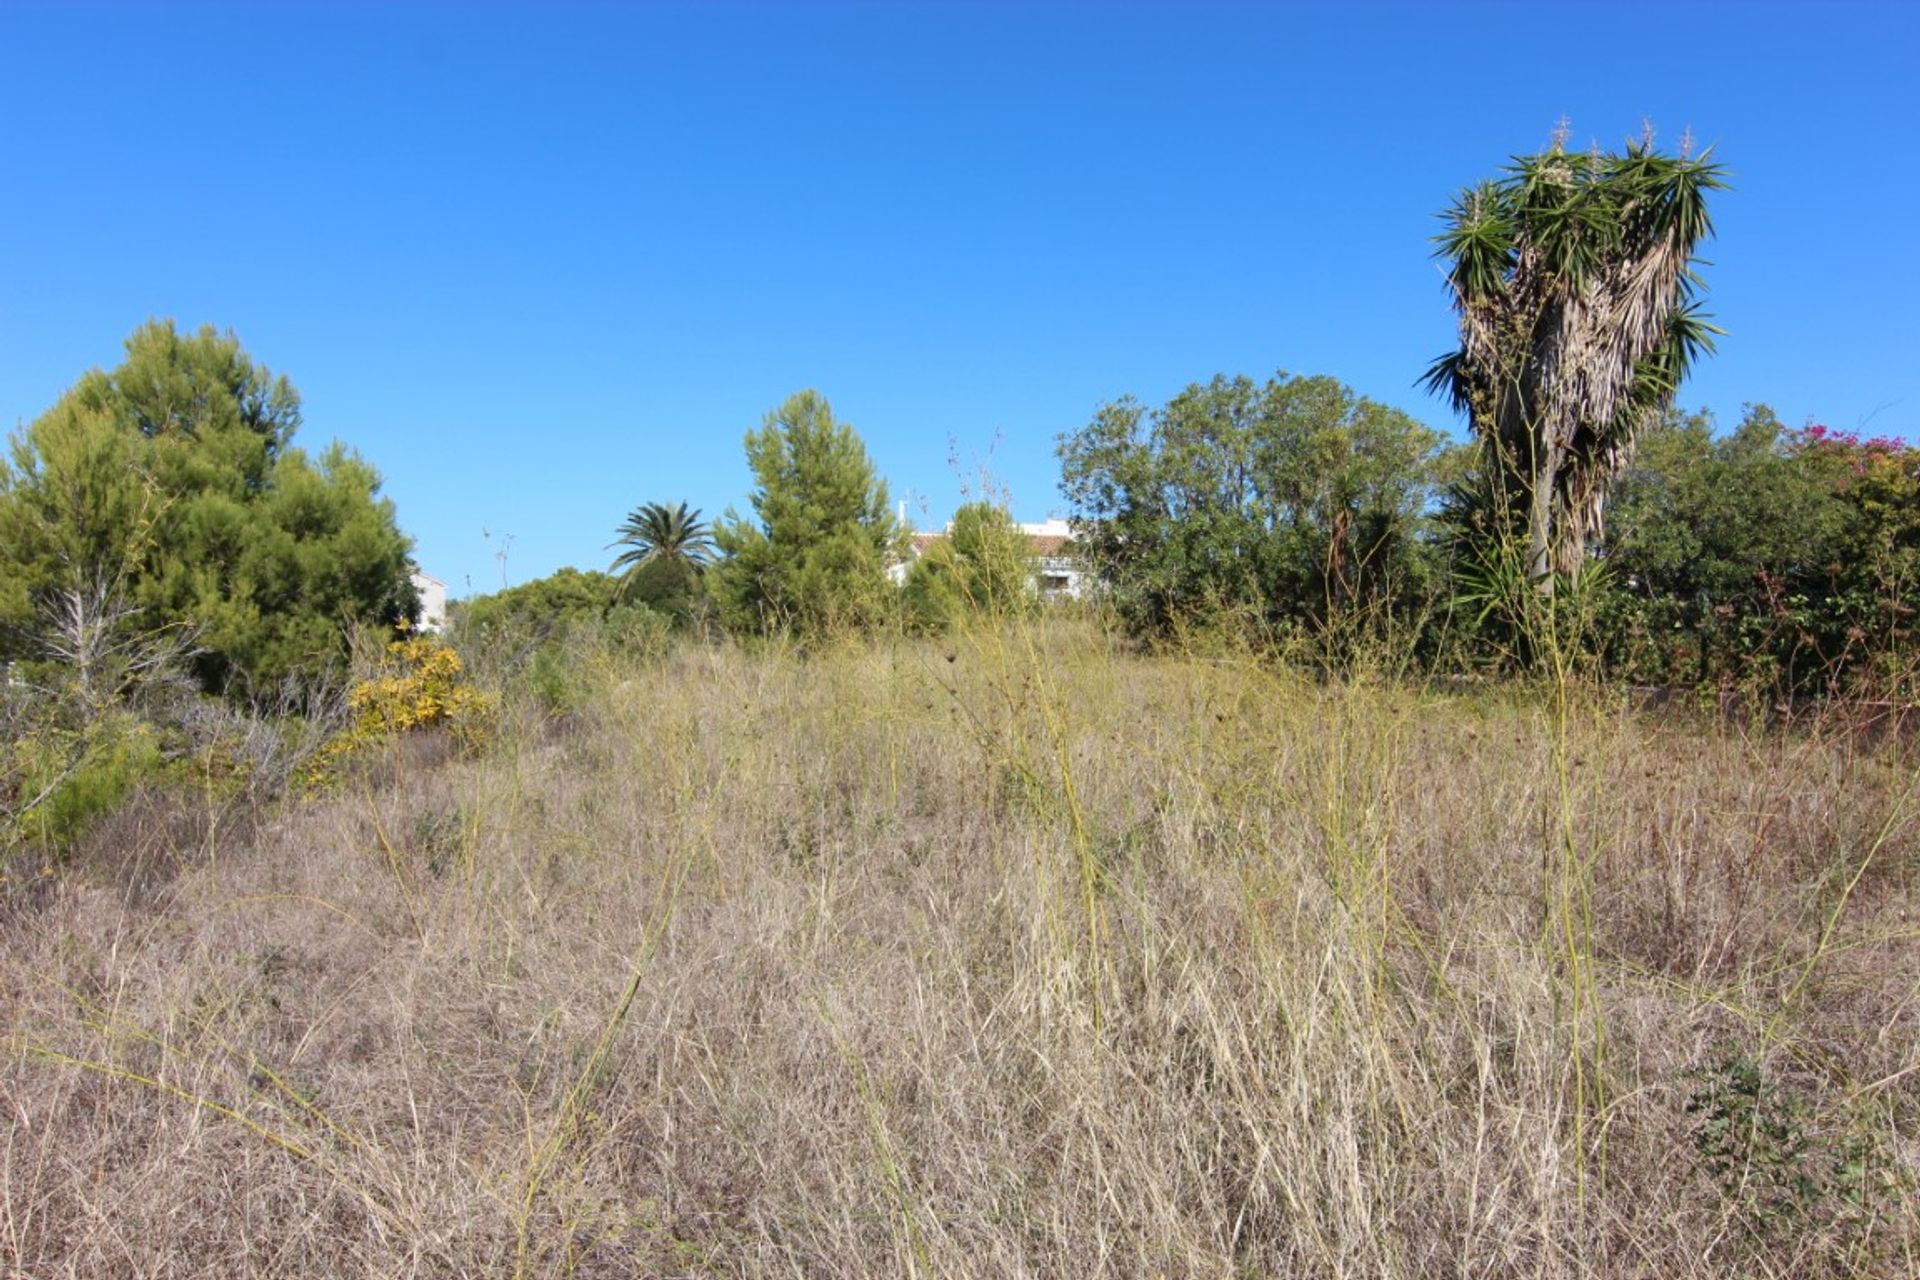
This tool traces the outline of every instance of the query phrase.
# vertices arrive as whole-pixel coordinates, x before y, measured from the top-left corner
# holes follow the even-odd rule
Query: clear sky
[[[1382,4],[723,3],[699,5],[46,4],[0,0],[0,423],[30,422],[87,368],[116,363],[125,334],[148,316],[227,328],[305,395],[307,446],[340,437],[380,467],[424,566],[462,595],[571,565],[598,567],[622,514],[649,499],[746,507],[742,434],[791,391],[817,386],[854,425],[920,526],[941,524],[985,464],[1028,520],[1059,507],[1054,438],[1126,392],[1155,403],[1216,372],[1323,372],[1454,431],[1451,413],[1413,385],[1453,332],[1428,238],[1452,192],[1571,123],[1573,143],[1616,145],[1649,119],[1669,144],[1689,128],[1731,167],[1735,188],[1716,201],[1710,305],[1729,335],[1681,396],[1731,426],[1745,401],[1767,401],[1787,420],[1920,438],[1920,4]]]

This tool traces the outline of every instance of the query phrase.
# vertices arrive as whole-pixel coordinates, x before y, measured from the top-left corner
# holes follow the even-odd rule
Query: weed
[[[1693,1118],[1691,1138],[1700,1170],[1717,1186],[1737,1223],[1768,1254],[1779,1254],[1812,1236],[1820,1238],[1831,1259],[1860,1260],[1894,1207],[1898,1175],[1879,1142],[1860,1128],[1827,1129],[1810,1095],[1771,1075],[1758,1059],[1725,1042],[1705,1062],[1686,1072],[1694,1086],[1685,1110]]]

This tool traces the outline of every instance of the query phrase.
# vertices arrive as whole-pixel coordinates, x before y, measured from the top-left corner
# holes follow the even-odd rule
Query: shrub
[[[305,771],[309,788],[331,781],[344,759],[406,733],[444,729],[462,749],[475,750],[487,741],[494,727],[497,701],[467,680],[459,653],[435,635],[416,635],[389,642],[375,672],[352,687],[347,696],[349,723],[320,750]]]
[[[661,656],[671,643],[678,618],[659,608],[640,603],[619,604],[608,612],[601,627],[609,649],[628,657],[653,658]]]
[[[46,724],[12,744],[1,776],[11,774],[15,784],[13,837],[48,851],[65,852],[97,820],[114,812],[143,781],[159,772],[164,759],[153,727],[121,712],[98,717],[76,730]]]
[[[1063,493],[1074,509],[1076,538],[1131,631],[1156,638],[1253,622],[1258,630],[1344,631],[1356,617],[1379,621],[1418,610],[1434,570],[1427,512],[1447,470],[1443,437],[1397,410],[1364,398],[1330,377],[1297,377],[1282,373],[1262,385],[1242,376],[1191,385],[1162,408],[1151,410],[1128,398],[1103,406],[1088,425],[1059,440]]]
[[[542,641],[562,635],[574,626],[597,621],[606,614],[615,597],[618,580],[605,573],[565,567],[545,577],[457,603],[452,610],[456,636],[462,641],[489,644]]]
[[[1033,584],[1034,565],[1027,541],[1004,507],[980,500],[960,506],[946,535],[935,540],[909,568],[903,590],[909,624],[918,630],[939,632],[970,614],[1001,618],[1029,611],[1038,600]]]
[[[1920,581],[1920,451],[1889,438],[1866,440],[1818,426],[1790,432],[1765,406],[1752,406],[1734,432],[1716,437],[1706,414],[1671,418],[1647,435],[1612,507],[1606,559],[1619,590],[1607,613],[1609,657],[1615,669],[1633,680],[1660,683],[1687,681],[1823,693],[1845,688],[1899,696],[1915,650],[1915,584]]]

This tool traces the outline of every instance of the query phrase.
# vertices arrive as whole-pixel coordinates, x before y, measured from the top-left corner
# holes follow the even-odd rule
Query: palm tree
[[[710,526],[699,519],[701,513],[681,502],[671,506],[653,502],[634,510],[619,528],[615,541],[608,546],[625,548],[611,565],[610,572],[620,575],[618,591],[622,597],[629,593],[643,573],[656,566],[671,567],[684,582],[700,575],[713,560],[714,548]]]
[[[1723,170],[1709,156],[1657,154],[1648,135],[1619,154],[1569,155],[1558,137],[1547,152],[1517,158],[1505,177],[1462,191],[1446,214],[1436,256],[1450,260],[1448,284],[1459,320],[1460,347],[1434,363],[1425,381],[1465,413],[1493,461],[1491,498],[1516,522],[1524,515],[1528,575],[1548,591],[1554,574],[1573,575],[1601,535],[1606,493],[1630,462],[1637,436],[1668,409],[1685,374],[1719,332],[1698,308],[1694,248],[1712,234],[1705,193],[1725,187]]]

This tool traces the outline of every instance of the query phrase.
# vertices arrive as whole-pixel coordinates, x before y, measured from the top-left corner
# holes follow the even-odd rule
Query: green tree
[[[299,397],[289,382],[254,364],[231,334],[179,332],[171,322],[151,322],[129,337],[126,360],[112,372],[91,371],[12,442],[9,461],[0,464],[0,622],[17,656],[46,656],[46,620],[62,603],[84,598],[142,630],[176,628],[196,636],[195,672],[208,690],[244,691],[318,673],[343,659],[351,626],[408,618],[416,606],[409,578],[410,541],[398,530],[391,501],[379,497],[378,473],[338,443],[313,458],[291,444],[301,420]]]
[[[1485,449],[1484,502],[1495,511],[1489,532],[1523,540],[1529,577],[1548,590],[1554,573],[1573,575],[1601,537],[1608,488],[1629,463],[1638,437],[1663,417],[1692,362],[1711,347],[1714,329],[1698,308],[1695,247],[1712,234],[1706,194],[1724,186],[1723,171],[1709,156],[1658,154],[1649,137],[1614,154],[1569,155],[1557,142],[1546,152],[1517,158],[1504,177],[1462,191],[1446,214],[1437,253],[1449,261],[1449,288],[1459,318],[1460,346],[1434,364],[1426,381],[1466,414]]]
[[[1707,414],[1671,414],[1646,434],[1617,487],[1605,550],[1616,597],[1608,640],[1615,666],[1633,679],[1774,685],[1790,689],[1825,688],[1880,658],[1911,652],[1920,574],[1920,452],[1895,439],[1864,440],[1819,426],[1789,431],[1765,405],[1754,405],[1732,432],[1717,437]]]
[[[621,581],[607,573],[564,567],[547,576],[454,604],[451,617],[459,640],[486,643],[516,640],[539,642],[562,636],[573,627],[602,620],[616,601]]]
[[[725,558],[714,570],[716,596],[729,626],[748,631],[792,630],[801,635],[875,624],[890,614],[893,592],[885,571],[902,553],[902,531],[888,508],[888,492],[853,427],[835,420],[827,400],[811,389],[789,398],[744,439],[747,458],[755,479],[751,521],[729,510],[713,534]]]
[[[1317,628],[1396,606],[1431,569],[1421,532],[1440,473],[1443,439],[1404,413],[1359,396],[1332,378],[1281,375],[1262,385],[1244,376],[1191,385],[1158,411],[1127,398],[1102,407],[1086,427],[1059,440],[1063,492],[1075,511],[1076,539],[1133,630],[1155,635],[1232,616]]]
[[[711,527],[699,519],[700,512],[681,502],[670,507],[657,502],[635,509],[621,526],[611,547],[624,547],[609,571],[619,576],[617,599],[636,601],[674,613],[684,613],[688,601],[713,557],[714,547]]]
[[[1004,507],[988,501],[974,501],[960,506],[946,534],[930,540],[923,553],[910,565],[904,586],[909,616],[915,626],[928,630],[941,630],[969,614],[1004,618],[1028,611],[1039,599],[1033,583],[1034,565],[1029,542]]]

